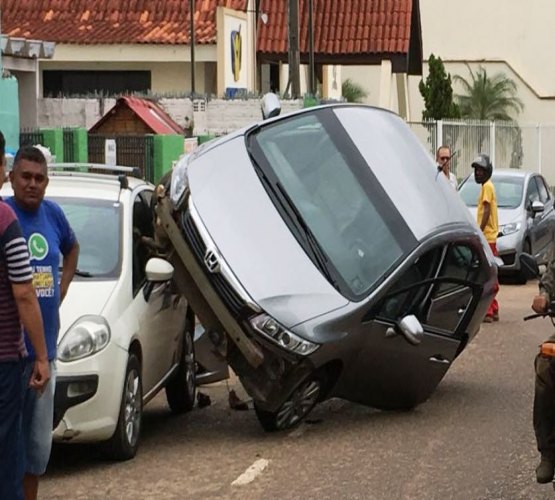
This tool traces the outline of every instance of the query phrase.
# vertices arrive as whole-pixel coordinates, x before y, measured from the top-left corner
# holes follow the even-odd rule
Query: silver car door
[[[360,327],[361,345],[350,364],[348,376],[339,389],[338,395],[357,402],[384,409],[402,409],[412,407],[426,400],[440,382],[467,339],[465,331],[482,298],[482,286],[478,283],[486,277],[480,270],[485,264],[480,253],[465,244],[436,249],[419,258],[395,284],[376,309],[371,310]],[[398,325],[401,319],[411,315],[416,316],[424,331],[419,345],[410,344],[399,332]]]

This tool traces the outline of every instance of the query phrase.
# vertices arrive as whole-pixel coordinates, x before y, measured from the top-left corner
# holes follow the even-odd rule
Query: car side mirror
[[[174,272],[174,267],[167,261],[163,259],[157,257],[153,257],[148,260],[145,268],[145,272],[147,281],[155,283],[168,281],[172,279]]]
[[[420,322],[415,315],[409,315],[402,318],[397,325],[400,332],[405,338],[408,342],[414,345],[417,345],[421,343],[424,332],[423,328]]]
[[[538,278],[540,274],[539,267],[536,260],[532,255],[525,253],[520,253],[519,258],[521,272],[527,279],[531,279]]]
[[[537,214],[542,212],[546,209],[545,208],[544,204],[540,201],[536,200],[531,203],[530,209],[532,213],[532,217],[533,217]]]

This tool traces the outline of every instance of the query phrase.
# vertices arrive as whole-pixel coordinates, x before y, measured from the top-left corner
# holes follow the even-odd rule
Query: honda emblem
[[[220,273],[220,265],[219,258],[216,252],[210,249],[206,251],[204,258],[204,262],[208,270],[212,273]]]

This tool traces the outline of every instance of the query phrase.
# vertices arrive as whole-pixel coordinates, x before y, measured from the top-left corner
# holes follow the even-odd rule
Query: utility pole
[[[196,90],[195,89],[195,29],[194,22],[195,4],[195,0],[190,0],[189,4],[190,12],[190,43],[191,75],[191,90],[192,98],[194,98]]]
[[[314,50],[314,37],[313,14],[313,0],[308,0],[308,22],[309,44],[309,80],[310,94],[314,97],[316,94],[316,82],[315,73]]]
[[[289,0],[289,79],[292,89],[292,97],[296,98],[300,97],[300,65],[299,42],[299,0]]]

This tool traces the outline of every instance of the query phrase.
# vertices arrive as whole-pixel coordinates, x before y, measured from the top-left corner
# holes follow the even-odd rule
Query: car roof
[[[105,174],[84,172],[66,171],[55,171],[49,170],[49,182],[46,193],[47,198],[58,197],[66,197],[111,200],[116,201],[120,200],[120,194],[122,187],[122,181],[119,176],[112,174]],[[128,188],[130,192],[141,186],[149,186],[153,189],[153,185],[144,180],[129,176],[125,176]],[[7,182],[2,189],[4,195],[11,195],[11,186]]]
[[[518,177],[522,178],[536,174],[538,173],[534,172],[520,169],[505,169],[495,168],[493,171],[493,176],[497,176],[514,177]]]

